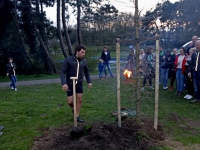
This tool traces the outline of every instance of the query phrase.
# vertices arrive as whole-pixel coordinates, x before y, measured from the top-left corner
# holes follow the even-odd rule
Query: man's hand
[[[190,79],[191,77],[191,73],[189,71],[188,76]]]
[[[6,76],[10,75],[8,74],[7,72]]]
[[[88,83],[88,88],[91,89],[92,87],[92,83]]]
[[[66,84],[62,85],[62,89],[63,91],[67,91],[69,87],[67,86],[69,85]]]

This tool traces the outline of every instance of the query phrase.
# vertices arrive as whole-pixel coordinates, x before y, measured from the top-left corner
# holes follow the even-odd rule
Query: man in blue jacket
[[[107,66],[109,72],[111,77],[114,77],[111,70],[109,61],[110,61],[111,58],[110,53],[105,46],[104,49],[101,55],[101,59],[105,62],[103,62],[104,64],[104,68],[105,78],[107,76],[106,67]]]
[[[92,88],[92,85],[88,68],[87,61],[84,57],[86,48],[84,46],[80,45],[75,48],[75,51],[74,56],[71,56],[65,59],[65,60],[60,71],[60,77],[62,85],[62,89],[67,92],[68,100],[68,104],[72,109],[72,113],[73,111],[73,81],[69,78],[72,77],[78,77],[77,81],[76,82],[76,90],[77,104],[77,108],[76,112],[77,122],[85,122],[79,116],[82,102],[83,90],[82,84],[83,80],[83,76],[85,75],[88,85],[89,88]]]

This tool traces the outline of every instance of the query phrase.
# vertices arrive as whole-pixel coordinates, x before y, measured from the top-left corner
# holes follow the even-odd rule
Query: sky
[[[133,2],[130,2],[130,0],[110,0],[110,4],[114,5],[119,11],[120,12],[132,12],[134,15],[134,6]],[[160,3],[165,0],[138,0],[139,10],[141,11],[141,15],[145,14],[146,11],[152,9],[150,8],[155,8],[155,7],[157,3]],[[55,27],[56,25],[56,3],[54,7],[47,8],[43,9],[46,11],[47,18],[54,22]],[[70,25],[76,24],[76,18],[72,15],[74,14],[71,14],[69,22],[69,26]],[[180,0],[170,0],[170,2],[174,3],[175,2]]]

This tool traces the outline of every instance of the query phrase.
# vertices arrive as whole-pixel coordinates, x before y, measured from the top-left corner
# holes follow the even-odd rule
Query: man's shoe
[[[187,99],[189,100],[193,98],[193,96],[189,95],[188,95]]]
[[[77,117],[77,122],[83,123],[85,121],[83,120],[79,117]]]
[[[197,101],[199,100],[195,99],[189,102],[192,102],[190,103],[199,102]]]
[[[143,87],[142,86],[141,91],[144,91],[145,88]]]
[[[150,86],[150,89],[154,90],[154,87],[152,86]]]
[[[2,133],[4,132],[0,132],[0,135],[4,134]]]
[[[11,88],[9,89],[14,89],[13,86],[8,86]]]
[[[3,130],[4,128],[4,126],[0,126],[0,130]]]
[[[14,91],[17,91],[17,88],[15,88]]]

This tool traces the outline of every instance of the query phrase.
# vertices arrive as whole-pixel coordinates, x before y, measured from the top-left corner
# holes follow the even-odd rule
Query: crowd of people
[[[162,46],[159,49],[159,84],[163,85],[162,86],[162,89],[165,90],[169,89],[170,91],[176,91],[175,95],[181,96],[186,99],[191,100],[191,102],[196,102],[200,101],[200,62],[199,58],[200,48],[200,41],[197,36],[193,36],[192,41],[186,49],[186,47],[182,47],[178,50],[177,48],[164,50]],[[152,80],[155,76],[156,57],[155,55],[154,48],[152,47],[147,47],[145,51],[141,48],[139,57],[140,65],[140,69],[143,79],[143,84],[141,90],[144,91],[145,89],[146,83],[148,79],[150,89],[154,89],[153,85],[152,84]],[[134,70],[135,64],[131,64],[133,65],[126,65],[130,67],[125,67],[130,70]],[[128,63],[133,63],[136,61],[132,60],[132,61],[129,60],[130,56],[127,59]],[[187,90],[187,95],[182,95],[184,94],[183,90]],[[132,58],[136,59],[134,56]],[[170,81],[168,84],[168,80],[170,80]],[[128,68],[131,67],[131,69]],[[173,84],[176,83],[175,85]],[[169,84],[169,88],[168,87]]]

